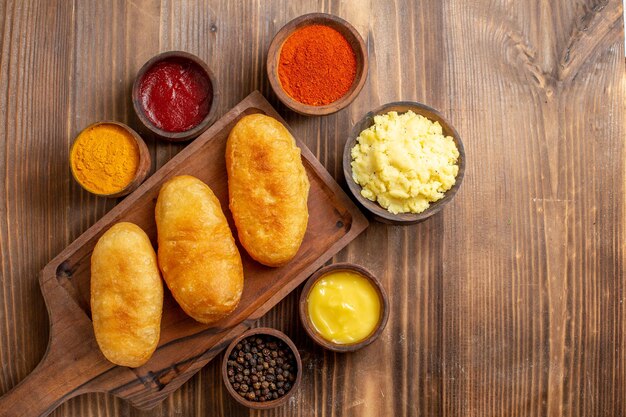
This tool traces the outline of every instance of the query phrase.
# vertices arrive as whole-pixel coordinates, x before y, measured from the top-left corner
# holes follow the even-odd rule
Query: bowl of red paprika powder
[[[311,13],[297,18],[289,22],[276,34],[269,47],[267,61],[267,73],[273,91],[286,106],[299,114],[316,116],[332,114],[348,106],[360,92],[367,78],[368,66],[367,52],[364,41],[356,29],[346,21],[336,16],[322,13]]]
[[[144,64],[137,74],[132,89],[132,99],[134,109],[140,121],[145,127],[159,138],[175,142],[186,141],[196,137],[208,129],[215,117],[217,90],[215,78],[207,64],[195,55],[181,51],[169,51],[157,55]]]

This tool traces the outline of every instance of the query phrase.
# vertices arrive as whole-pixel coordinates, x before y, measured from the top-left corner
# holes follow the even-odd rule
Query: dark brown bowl
[[[181,142],[190,140],[198,136],[209,128],[216,116],[216,106],[219,95],[215,76],[206,63],[198,57],[190,53],[182,51],[170,51],[158,54],[145,63],[136,75],[132,89],[132,98],[134,110],[142,124],[149,130],[158,137],[165,140],[175,142]],[[169,132],[159,128],[150,121],[145,114],[140,98],[140,87],[141,81],[145,73],[155,64],[167,60],[191,61],[200,67],[205,73],[211,85],[212,93],[212,99],[208,114],[204,118],[198,125],[191,129],[181,132]]]
[[[343,160],[343,170],[349,189],[360,205],[372,214],[374,219],[380,222],[395,225],[406,225],[418,223],[437,213],[454,197],[462,183],[464,176],[466,158],[462,141],[458,133],[442,114],[430,107],[417,102],[392,102],[384,105],[366,114],[354,127],[344,147]],[[433,121],[437,121],[442,127],[444,135],[452,137],[459,152],[458,164],[459,168],[455,183],[450,190],[446,191],[443,198],[431,204],[426,210],[419,214],[409,213],[394,214],[385,209],[376,202],[367,199],[361,195],[361,187],[353,180],[351,162],[351,150],[354,146],[360,133],[374,124],[374,116],[394,111],[401,113],[407,112],[408,109]]]
[[[287,402],[294,394],[299,387],[301,382],[302,370],[302,364],[300,355],[295,345],[287,335],[273,328],[262,327],[248,330],[232,341],[225,351],[222,367],[222,376],[224,384],[227,390],[236,401],[249,408],[262,410],[277,407]],[[281,340],[292,350],[297,364],[297,371],[296,378],[290,390],[281,397],[273,400],[262,402],[255,402],[244,399],[237,393],[228,380],[227,367],[228,358],[236,345],[241,341],[253,335],[269,335]]]
[[[302,291],[299,303],[299,312],[301,321],[308,335],[319,345],[329,350],[340,352],[352,352],[360,349],[370,344],[379,337],[387,324],[389,313],[389,304],[387,295],[382,285],[374,275],[366,269],[358,265],[349,263],[338,263],[324,267],[319,270],[308,279]],[[321,278],[331,272],[337,271],[352,271],[364,277],[370,281],[376,289],[381,301],[381,308],[379,322],[377,326],[368,337],[358,343],[348,344],[338,344],[327,340],[318,334],[310,320],[308,313],[308,296],[315,283]]]
[[[273,91],[284,104],[293,111],[303,115],[318,116],[332,114],[348,106],[357,96],[363,87],[367,77],[368,67],[367,49],[363,40],[359,33],[350,23],[336,16],[323,13],[311,13],[299,17],[287,23],[274,37],[269,48],[267,58],[267,73]],[[308,105],[291,98],[283,89],[279,79],[277,71],[282,45],[291,34],[297,30],[315,24],[323,25],[333,28],[343,35],[350,45],[355,53],[357,66],[355,79],[351,87],[343,97],[329,104],[321,106]]]
[[[99,125],[108,124],[116,125],[124,129],[131,134],[137,145],[139,150],[139,164],[133,180],[123,189],[117,193],[109,194],[100,194],[86,188],[78,179],[74,171],[72,161],[70,161],[70,168],[72,175],[75,180],[82,188],[91,193],[98,196],[112,198],[122,197],[130,193],[139,187],[139,186],[145,179],[150,170],[151,164],[151,159],[149,151],[143,139],[130,127],[122,123],[114,121],[101,121],[90,125],[83,129],[76,137],[78,138],[83,131]],[[70,151],[70,159],[72,154],[72,150],[76,142],[75,140]]]

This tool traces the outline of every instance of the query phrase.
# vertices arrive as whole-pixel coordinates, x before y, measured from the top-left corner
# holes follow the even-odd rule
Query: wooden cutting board
[[[334,180],[301,141],[297,141],[311,185],[309,197],[309,225],[303,243],[296,257],[288,264],[279,268],[266,267],[252,260],[241,247],[245,280],[243,295],[238,308],[227,318],[211,327],[196,322],[184,314],[166,290],[160,343],[152,358],[144,366],[134,369],[114,365],[104,358],[95,341],[89,310],[90,261],[92,250],[100,236],[113,224],[120,221],[131,221],[143,228],[156,246],[155,204],[161,185],[172,176],[184,174],[194,175],[208,184],[220,200],[225,214],[234,230],[227,202],[228,191],[224,155],[228,134],[238,119],[248,114],[263,113],[285,122],[259,92],[254,92],[226,114],[209,129],[172,159],[56,257],[40,273],[40,284],[50,318],[50,336],[48,348],[41,362],[30,375],[0,400],[0,416],[45,416],[66,399],[88,392],[107,392],[130,401],[136,407],[147,409],[155,406],[218,354],[231,340],[249,327],[367,227],[367,220]]]

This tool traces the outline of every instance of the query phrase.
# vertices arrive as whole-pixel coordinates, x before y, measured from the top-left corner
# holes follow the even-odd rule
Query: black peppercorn
[[[236,345],[228,357],[227,364],[227,371],[228,381],[236,392],[242,397],[249,401],[260,402],[277,399],[287,394],[295,381],[295,371],[296,361],[292,351],[284,342],[272,336],[263,335],[245,339]]]

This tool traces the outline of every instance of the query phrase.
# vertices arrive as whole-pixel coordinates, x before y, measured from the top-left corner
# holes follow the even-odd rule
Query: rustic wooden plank
[[[455,199],[456,209],[444,212],[446,224],[443,253],[450,261],[444,264],[444,341],[444,391],[446,395],[444,415],[488,415],[553,416],[624,415],[624,377],[624,199],[619,196],[624,190],[624,173],[623,45],[611,28],[623,25],[616,20],[615,5],[592,2],[543,2],[530,9],[527,4],[499,2],[486,13],[488,2],[474,1],[467,5],[446,3],[451,39],[448,96],[452,98],[451,117],[466,140],[466,154],[475,156],[475,164],[467,172],[463,197]]]
[[[463,187],[449,207],[425,224],[403,228],[375,225],[334,259],[361,263],[382,278],[393,304],[390,322],[381,340],[355,355],[336,355],[321,351],[304,334],[296,318],[296,292],[263,317],[260,323],[286,331],[301,349],[308,366],[300,392],[289,405],[265,415],[297,415],[578,416],[626,416],[626,257],[624,112],[625,88],[620,0],[533,1],[483,0],[430,2],[392,1],[244,2],[149,0],[98,2],[0,1],[0,109],[4,124],[0,138],[0,392],[4,393],[27,375],[42,356],[47,337],[47,318],[36,282],[37,271],[116,203],[89,196],[72,182],[66,163],[70,140],[85,124],[107,116],[138,125],[124,91],[141,65],[153,54],[167,49],[184,49],[203,57],[216,72],[222,94],[217,114],[222,114],[256,88],[264,93],[335,178],[341,179],[341,149],[351,125],[376,105],[399,99],[415,99],[438,108],[455,124],[465,143],[468,161]],[[328,11],[349,20],[368,42],[371,64],[369,81],[356,101],[341,113],[321,118],[306,118],[287,111],[271,94],[264,72],[265,51],[274,33],[291,18],[313,11]],[[139,411],[107,395],[91,394],[74,398],[57,410],[57,416],[117,416],[260,415],[235,404],[222,387],[217,362],[208,366],[152,412]],[[147,139],[157,169],[182,149],[184,145],[167,145]]]
[[[41,295],[37,288],[37,270],[61,249],[67,239],[68,214],[65,200],[57,196],[67,196],[67,165],[63,163],[64,147],[58,145],[66,138],[67,106],[71,92],[69,77],[71,70],[70,62],[64,59],[71,50],[71,4],[35,4],[27,2],[0,2],[2,21],[0,71],[1,96],[0,107],[2,126],[0,133],[0,264],[0,360],[2,364],[0,391],[5,392],[26,376],[34,367],[44,353],[47,336],[47,316]]]

